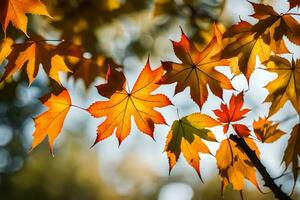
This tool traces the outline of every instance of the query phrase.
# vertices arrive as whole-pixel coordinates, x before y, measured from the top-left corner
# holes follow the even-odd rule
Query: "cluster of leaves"
[[[84,110],[97,118],[105,117],[104,121],[98,126],[95,144],[111,136],[114,132],[120,144],[130,134],[132,115],[139,131],[153,138],[154,124],[166,124],[164,117],[154,109],[172,105],[171,100],[163,94],[152,94],[160,85],[176,83],[175,94],[180,93],[189,86],[191,98],[201,109],[207,100],[209,95],[208,87],[215,96],[223,100],[223,90],[234,90],[231,80],[221,72],[216,70],[216,66],[228,66],[234,75],[243,74],[249,82],[256,65],[258,57],[265,70],[277,74],[276,78],[267,84],[266,88],[269,93],[265,101],[271,103],[268,116],[254,121],[253,126],[254,135],[261,143],[272,143],[286,133],[278,129],[278,124],[272,122],[269,118],[279,111],[287,101],[291,102],[296,111],[300,116],[300,59],[289,61],[279,54],[290,53],[284,40],[284,36],[295,45],[300,45],[300,25],[294,17],[295,13],[278,14],[270,5],[251,3],[254,10],[253,18],[258,19],[254,25],[244,20],[231,26],[224,32],[218,23],[212,26],[213,37],[201,50],[182,32],[180,41],[172,41],[175,54],[181,62],[163,61],[161,65],[154,70],[151,69],[149,59],[137,79],[132,89],[128,88],[122,68],[110,60],[95,58],[89,59],[85,58],[83,48],[85,41],[81,31],[73,32],[68,29],[75,26],[71,23],[62,35],[70,40],[80,40],[78,44],[62,41],[57,45],[49,44],[47,40],[34,33],[26,33],[27,20],[26,13],[44,15],[50,17],[46,8],[39,0],[30,0],[27,5],[17,0],[5,0],[4,5],[0,9],[0,19],[4,33],[10,22],[30,37],[24,43],[16,43],[10,37],[5,37],[0,46],[0,62],[8,60],[1,81],[5,81],[22,68],[26,68],[29,85],[33,82],[41,64],[49,77],[59,85],[50,93],[40,99],[43,104],[49,109],[35,118],[35,129],[33,136],[32,149],[39,145],[47,136],[52,153],[55,140],[61,131],[65,119],[70,109],[73,105],[67,89],[63,88],[57,72],[68,72],[72,71],[75,78],[83,78],[88,86],[96,76],[106,76],[107,83],[96,86],[100,95],[108,99],[104,101],[97,101]],[[215,117],[202,113],[194,113],[174,121],[167,137],[165,151],[169,160],[170,172],[182,153],[185,159],[196,171],[201,179],[199,153],[212,154],[204,141],[217,142],[215,135],[209,128],[223,126],[224,134],[232,133],[242,137],[258,158],[260,153],[253,139],[250,128],[239,121],[245,118],[250,109],[243,108],[244,100],[244,93],[232,94],[229,102],[220,104],[220,109],[214,110]],[[231,139],[222,140],[215,156],[222,184],[222,191],[230,182],[235,190],[243,190],[245,178],[259,188],[256,178],[256,169],[242,149]],[[283,159],[287,168],[291,163],[295,184],[298,176],[298,166],[300,131],[300,124],[296,124],[292,131]],[[122,6],[110,1],[108,8],[114,10]],[[299,1],[290,1],[290,9],[300,6]],[[103,65],[100,71],[94,71],[92,65]],[[97,19],[85,21],[91,23],[100,23]],[[83,1],[79,4],[91,5]],[[89,15],[83,11],[82,15]],[[74,15],[70,9],[70,15]]]

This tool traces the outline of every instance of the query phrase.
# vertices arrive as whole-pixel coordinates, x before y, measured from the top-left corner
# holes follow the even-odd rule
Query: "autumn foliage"
[[[0,62],[5,63],[5,68],[0,81],[5,82],[18,72],[22,71],[26,74],[29,86],[34,82],[40,69],[43,68],[50,80],[52,91],[40,99],[47,110],[34,118],[35,129],[33,135],[32,149],[37,147],[47,137],[52,154],[55,141],[62,129],[66,118],[70,109],[81,106],[73,105],[67,88],[63,87],[59,76],[60,72],[68,73],[68,76],[76,79],[82,79],[87,87],[98,77],[105,78],[106,83],[96,86],[99,95],[107,99],[97,101],[82,110],[88,112],[92,117],[104,119],[98,126],[95,141],[93,145],[115,134],[120,144],[131,132],[132,118],[140,132],[155,139],[154,130],[157,124],[167,125],[165,117],[155,109],[173,105],[172,99],[163,94],[155,92],[161,85],[176,83],[174,96],[189,87],[190,97],[199,108],[199,112],[183,117],[178,116],[178,120],[171,123],[164,150],[168,158],[170,172],[176,164],[181,154],[186,161],[197,173],[201,179],[200,165],[201,161],[200,155],[205,154],[211,155],[211,159],[215,159],[218,168],[223,191],[228,184],[232,184],[234,190],[244,190],[244,179],[248,180],[261,191],[262,186],[258,184],[256,167],[251,161],[239,144],[227,137],[232,134],[242,138],[255,153],[256,157],[260,158],[260,151],[256,143],[271,143],[280,139],[282,135],[289,134],[289,139],[282,160],[287,171],[291,165],[295,185],[298,179],[300,147],[300,124],[296,123],[290,134],[279,129],[280,122],[273,122],[271,118],[289,101],[296,112],[300,115],[300,59],[288,59],[282,55],[293,53],[286,45],[287,40],[295,45],[300,45],[300,24],[295,16],[300,14],[288,12],[294,8],[299,8],[300,2],[295,0],[289,0],[290,10],[282,14],[277,12],[269,5],[248,2],[254,7],[252,17],[257,22],[253,24],[243,20],[225,29],[218,22],[212,23],[210,39],[203,45],[191,39],[181,29],[181,37],[179,41],[172,41],[174,53],[180,62],[165,60],[161,62],[161,66],[155,67],[150,66],[150,57],[137,78],[133,87],[129,88],[122,66],[108,57],[92,55],[92,59],[84,56],[84,42],[78,44],[75,39],[69,36],[63,37],[68,33],[62,33],[62,39],[54,43],[33,32],[27,32],[27,14],[41,15],[52,19],[45,5],[40,0],[30,0],[25,3],[19,0],[4,0],[0,7],[0,21],[5,35],[0,45]],[[270,105],[268,116],[261,116],[250,125],[244,124],[243,120],[252,109],[244,106],[245,91],[237,91],[232,84],[232,78],[242,74],[249,84],[251,80],[251,76],[255,70],[264,70],[277,76],[265,86],[268,94],[264,101]],[[203,105],[207,102],[210,92],[222,101],[219,107],[210,113],[202,112]],[[22,42],[12,39],[6,30],[11,25],[20,30],[26,35],[26,40]],[[216,127],[221,127],[227,139],[218,141],[214,131]],[[214,156],[209,149],[209,143],[218,143],[219,147]],[[232,96],[227,103],[223,98],[223,90],[232,91]],[[227,76],[215,67],[222,66],[230,70],[232,77]],[[158,2],[155,8],[155,16],[160,14],[163,4]]]

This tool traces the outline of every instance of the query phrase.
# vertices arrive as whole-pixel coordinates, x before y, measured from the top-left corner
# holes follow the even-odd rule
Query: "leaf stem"
[[[290,172],[285,172],[287,173],[282,173],[282,174],[278,176],[273,178],[274,180],[279,179],[292,173]]]
[[[27,43],[33,42],[35,43],[44,42],[62,42],[66,41],[62,39],[63,40],[56,39],[52,39],[48,40],[46,39],[44,40],[29,40],[24,42]]]
[[[76,105],[71,105],[71,106],[82,110],[87,111],[87,109],[81,107]]]
[[[176,108],[178,120],[180,120],[180,117],[179,110],[180,109]]]
[[[300,16],[300,13],[287,13],[285,14],[283,15],[296,15]]]

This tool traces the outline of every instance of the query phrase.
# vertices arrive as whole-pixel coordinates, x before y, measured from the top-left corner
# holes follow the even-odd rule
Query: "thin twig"
[[[277,186],[273,179],[267,171],[265,167],[261,162],[257,156],[254,150],[251,149],[247,144],[244,139],[239,137],[236,135],[230,135],[230,139],[237,143],[238,146],[242,149],[252,162],[253,164],[260,173],[262,175],[263,179],[265,182],[265,186],[269,187],[271,189],[275,196],[275,198],[277,198],[281,200],[291,200],[291,198],[281,190],[281,186]]]

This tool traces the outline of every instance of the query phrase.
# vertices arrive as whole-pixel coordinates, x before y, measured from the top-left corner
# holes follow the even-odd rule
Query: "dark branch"
[[[281,187],[278,187],[274,181],[274,180],[267,171],[265,167],[256,155],[255,151],[250,148],[247,144],[244,139],[239,137],[236,135],[230,135],[230,139],[237,143],[238,146],[242,149],[252,162],[253,164],[260,173],[262,175],[263,179],[265,182],[265,186],[269,187],[271,189],[275,196],[275,198],[277,198],[281,200],[291,200],[291,198],[281,190]]]

